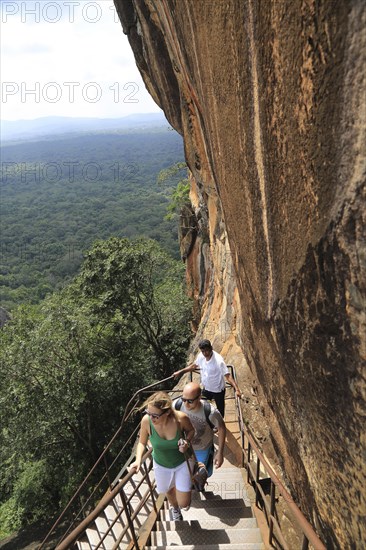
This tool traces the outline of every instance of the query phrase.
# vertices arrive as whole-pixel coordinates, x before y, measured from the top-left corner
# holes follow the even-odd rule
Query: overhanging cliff
[[[365,545],[365,426],[366,406],[365,361],[366,328],[365,309],[365,155],[366,103],[365,91],[366,11],[363,2],[320,2],[316,0],[261,2],[246,0],[115,0],[116,7],[147,87],[174,127],[184,136],[186,159],[192,174],[191,196],[198,238],[187,249],[187,272],[200,312],[199,333],[214,340],[215,348],[236,361],[237,370],[247,365],[259,383],[259,392],[271,429],[271,436],[281,458],[294,498],[331,546],[358,547]]]

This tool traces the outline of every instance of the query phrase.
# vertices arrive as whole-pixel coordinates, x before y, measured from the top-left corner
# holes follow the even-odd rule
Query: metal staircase
[[[161,521],[157,522],[155,530],[151,534],[150,545],[145,546],[146,550],[213,550],[260,550],[265,548],[246,490],[241,469],[232,467],[227,462],[209,478],[209,482],[204,493],[194,492],[190,509],[182,512],[184,521],[170,522],[169,511],[166,505],[161,515]]]
[[[161,509],[154,528],[149,535],[149,543],[139,547],[148,550],[168,549],[181,550],[210,550],[214,548],[218,550],[230,549],[235,550],[263,550],[264,546],[245,486],[242,470],[231,466],[226,460],[224,465],[210,477],[204,493],[193,492],[191,508],[187,511],[183,511],[183,521],[172,522],[170,518],[169,509],[166,499]],[[99,548],[105,550],[133,548],[134,544],[128,530],[128,521],[120,494],[117,494],[112,501],[101,512],[76,543],[78,550],[92,550]],[[140,533],[148,521],[150,515],[154,510],[154,503],[150,495],[147,499],[148,486],[142,475],[135,474],[125,486],[125,494],[131,498],[131,507],[135,509],[139,508],[137,515],[137,529]]]
[[[129,527],[131,521],[135,521],[136,525],[135,529],[139,531],[147,521],[150,515],[154,510],[155,504],[158,497],[154,487],[154,483],[151,484],[146,475],[146,470],[152,473],[151,466],[151,457],[149,457],[149,464],[144,473],[135,474],[126,481],[119,483],[123,486],[123,490],[117,492],[109,503],[102,506],[99,514],[94,520],[86,529],[82,537],[77,540],[76,545],[79,550],[88,550],[99,548],[103,550],[120,549],[127,548],[132,539]]]
[[[174,522],[170,519],[165,495],[157,495],[152,465],[151,448],[145,453],[139,474],[128,472],[128,466],[134,459],[134,452],[112,483],[108,481],[125,448],[137,435],[137,427],[133,428],[123,447],[111,452],[126,424],[136,410],[144,393],[155,391],[157,386],[168,379],[138,390],[126,407],[121,426],[52,528],[38,550],[47,550],[50,537],[58,525],[68,517],[73,516],[69,527],[57,545],[55,550],[159,550],[227,550],[254,550],[273,548],[288,550],[313,548],[317,550],[325,550],[325,546],[318,537],[266,460],[249,428],[244,424],[240,403],[230,388],[226,400],[225,420],[227,428],[227,437],[224,462],[220,469],[215,469],[203,493],[193,492],[190,510],[182,511],[183,520]],[[299,534],[297,544],[287,543],[281,529],[277,505],[281,498],[293,518],[293,524]],[[90,484],[91,476],[104,461],[107,471],[88,497],[83,495]],[[83,503],[80,512],[75,512],[75,502]],[[108,467],[107,461],[108,452],[114,458]],[[99,502],[95,502],[97,491],[103,495]],[[99,491],[109,482],[103,494]],[[231,366],[234,378],[236,372]],[[171,390],[174,394],[180,390]],[[258,517],[261,529],[257,525]]]

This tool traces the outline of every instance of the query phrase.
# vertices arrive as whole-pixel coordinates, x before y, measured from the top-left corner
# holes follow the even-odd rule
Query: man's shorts
[[[167,468],[157,464],[154,459],[153,464],[157,489],[159,494],[168,492],[174,486],[179,492],[190,492],[192,483],[191,480],[190,475],[186,461],[185,461],[180,465],[174,468]]]
[[[212,476],[213,470],[213,458],[214,450],[212,446],[210,446],[210,447],[204,450],[195,450],[195,453],[198,461],[203,463],[206,467],[208,473],[208,477]]]

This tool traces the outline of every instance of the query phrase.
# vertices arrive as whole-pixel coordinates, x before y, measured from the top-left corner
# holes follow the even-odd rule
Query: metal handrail
[[[263,504],[265,511],[265,515],[269,529],[269,544],[272,544],[273,539],[277,537],[285,550],[289,548],[287,545],[276,517],[276,489],[283,498],[293,515],[295,520],[303,535],[302,550],[306,550],[310,542],[316,550],[326,550],[325,546],[318,536],[310,523],[305,517],[296,504],[265,458],[263,452],[259,447],[251,431],[244,422],[239,400],[238,396],[235,395],[236,407],[237,411],[242,444],[242,465],[247,469],[247,480],[254,488],[256,496],[255,505],[259,508],[259,494],[261,495]],[[270,481],[270,504],[268,505],[266,496],[260,484],[260,469],[261,465],[269,477]],[[256,470],[254,473],[251,463],[251,454],[255,454],[256,460]],[[236,375],[234,367],[231,367],[234,380],[236,381]],[[247,448],[245,445],[245,440],[247,440]]]
[[[138,486],[126,500],[123,490],[128,481],[132,478],[135,473],[134,471],[128,472],[111,491],[106,494],[94,509],[61,543],[56,546],[57,550],[66,550],[72,546],[76,542],[80,535],[84,533],[89,526],[99,515],[112,501],[119,494],[124,497],[123,499],[125,505],[121,511],[121,513],[129,509],[128,505],[138,488],[147,477],[152,468],[152,461],[150,461],[149,468],[146,469],[142,478]],[[142,502],[140,502],[139,511],[149,495],[153,497],[153,491],[150,489],[155,486],[149,484],[149,492],[143,496]],[[133,540],[137,545],[137,538],[135,529],[133,523],[130,521],[128,527],[130,528]],[[150,457],[152,450],[151,448],[142,458],[142,465]],[[106,532],[105,537],[112,529],[113,525],[110,525],[108,530]],[[126,514],[128,519],[131,518],[131,514]],[[125,527],[123,534],[128,530]],[[99,547],[102,542],[102,540],[100,540]]]

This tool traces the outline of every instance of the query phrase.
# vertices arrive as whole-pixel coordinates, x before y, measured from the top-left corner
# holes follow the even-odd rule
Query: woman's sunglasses
[[[194,398],[192,399],[187,399],[182,397],[182,400],[184,403],[188,402],[187,403],[191,404],[200,397],[199,395]]]
[[[156,420],[158,419],[168,411],[166,410],[159,414],[151,413],[146,409],[145,408],[144,413],[145,413],[151,418],[154,420]]]

